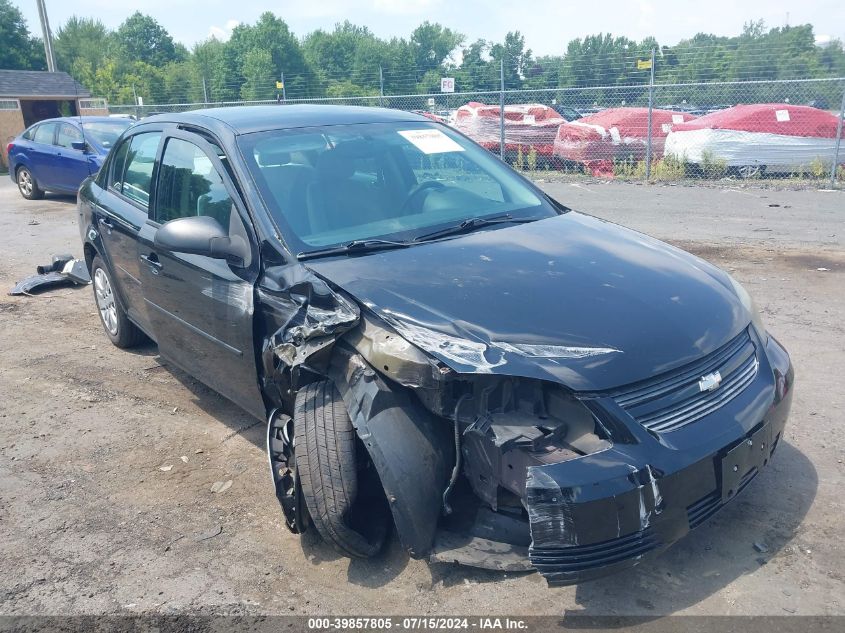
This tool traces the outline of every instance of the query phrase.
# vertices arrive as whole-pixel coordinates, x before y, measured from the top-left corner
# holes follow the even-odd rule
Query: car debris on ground
[[[26,278],[16,283],[9,293],[13,296],[32,294],[34,290],[43,290],[54,287],[73,285],[87,285],[91,283],[90,275],[85,262],[72,256],[72,255],[55,255],[49,265],[40,265],[36,267],[36,274]]]

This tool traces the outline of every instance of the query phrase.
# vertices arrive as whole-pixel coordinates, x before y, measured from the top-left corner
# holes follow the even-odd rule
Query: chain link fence
[[[189,111],[199,108],[298,103],[379,106],[415,112],[454,127],[524,172],[583,174],[595,177],[660,181],[742,179],[781,181],[830,188],[845,186],[845,148],[843,126],[845,114],[845,77],[823,79],[620,85],[571,88],[390,95],[279,100],[110,106],[110,113],[142,118],[156,113]]]

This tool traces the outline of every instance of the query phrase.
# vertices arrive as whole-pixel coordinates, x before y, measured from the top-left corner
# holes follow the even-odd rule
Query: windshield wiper
[[[382,239],[364,239],[362,240],[354,240],[347,243],[325,248],[302,252],[298,253],[297,258],[303,260],[333,255],[353,253],[360,253],[388,248],[408,247],[412,242],[400,241],[394,241]]]
[[[459,234],[471,231],[479,227],[505,223],[524,223],[533,221],[537,219],[532,217],[524,218],[514,218],[508,213],[502,215],[486,218],[469,218],[457,224],[450,226],[416,237],[412,242],[421,242],[433,240],[442,237]]]

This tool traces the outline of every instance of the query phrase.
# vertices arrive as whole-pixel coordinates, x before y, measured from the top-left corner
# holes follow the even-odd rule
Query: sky
[[[318,28],[331,30],[335,23],[348,19],[354,23],[367,26],[379,37],[406,36],[424,20],[436,22],[463,33],[469,42],[479,39],[501,42],[508,31],[520,30],[535,55],[562,54],[571,39],[601,32],[623,35],[638,41],[652,34],[661,44],[670,45],[701,32],[730,36],[739,34],[747,21],[763,19],[768,27],[812,23],[819,43],[835,38],[845,40],[845,0],[806,0],[800,2],[777,0],[710,0],[704,3],[685,0],[605,0],[597,6],[588,1],[538,0],[520,2],[512,0],[290,0],[271,2],[244,0],[147,0],[142,2],[107,0],[46,0],[51,29],[55,32],[72,14],[98,18],[112,30],[136,10],[149,14],[165,27],[175,39],[189,47],[213,34],[224,41],[238,22],[254,23],[262,12],[269,10],[284,19],[295,34],[301,37]],[[41,34],[35,0],[11,0],[22,10],[33,34]]]

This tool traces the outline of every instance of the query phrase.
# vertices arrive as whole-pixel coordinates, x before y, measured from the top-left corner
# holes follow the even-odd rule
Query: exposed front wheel
[[[145,338],[142,332],[127,317],[115,294],[112,281],[100,257],[96,255],[92,261],[91,272],[92,284],[99,316],[105,331],[112,343],[119,348],[127,348],[135,346],[142,342]]]
[[[332,381],[321,381],[304,386],[297,394],[294,417],[297,474],[311,521],[323,538],[346,556],[361,558],[374,556],[382,549],[388,532],[390,514],[380,482],[366,453],[358,440],[344,403]]]
[[[32,200],[43,198],[44,193],[39,187],[34,177],[29,169],[25,167],[20,167],[17,171],[17,175],[16,179],[19,190],[21,194],[25,199]]]
[[[765,170],[765,166],[761,165],[744,165],[736,168],[736,172],[739,177],[746,179],[755,178],[761,176]]]

